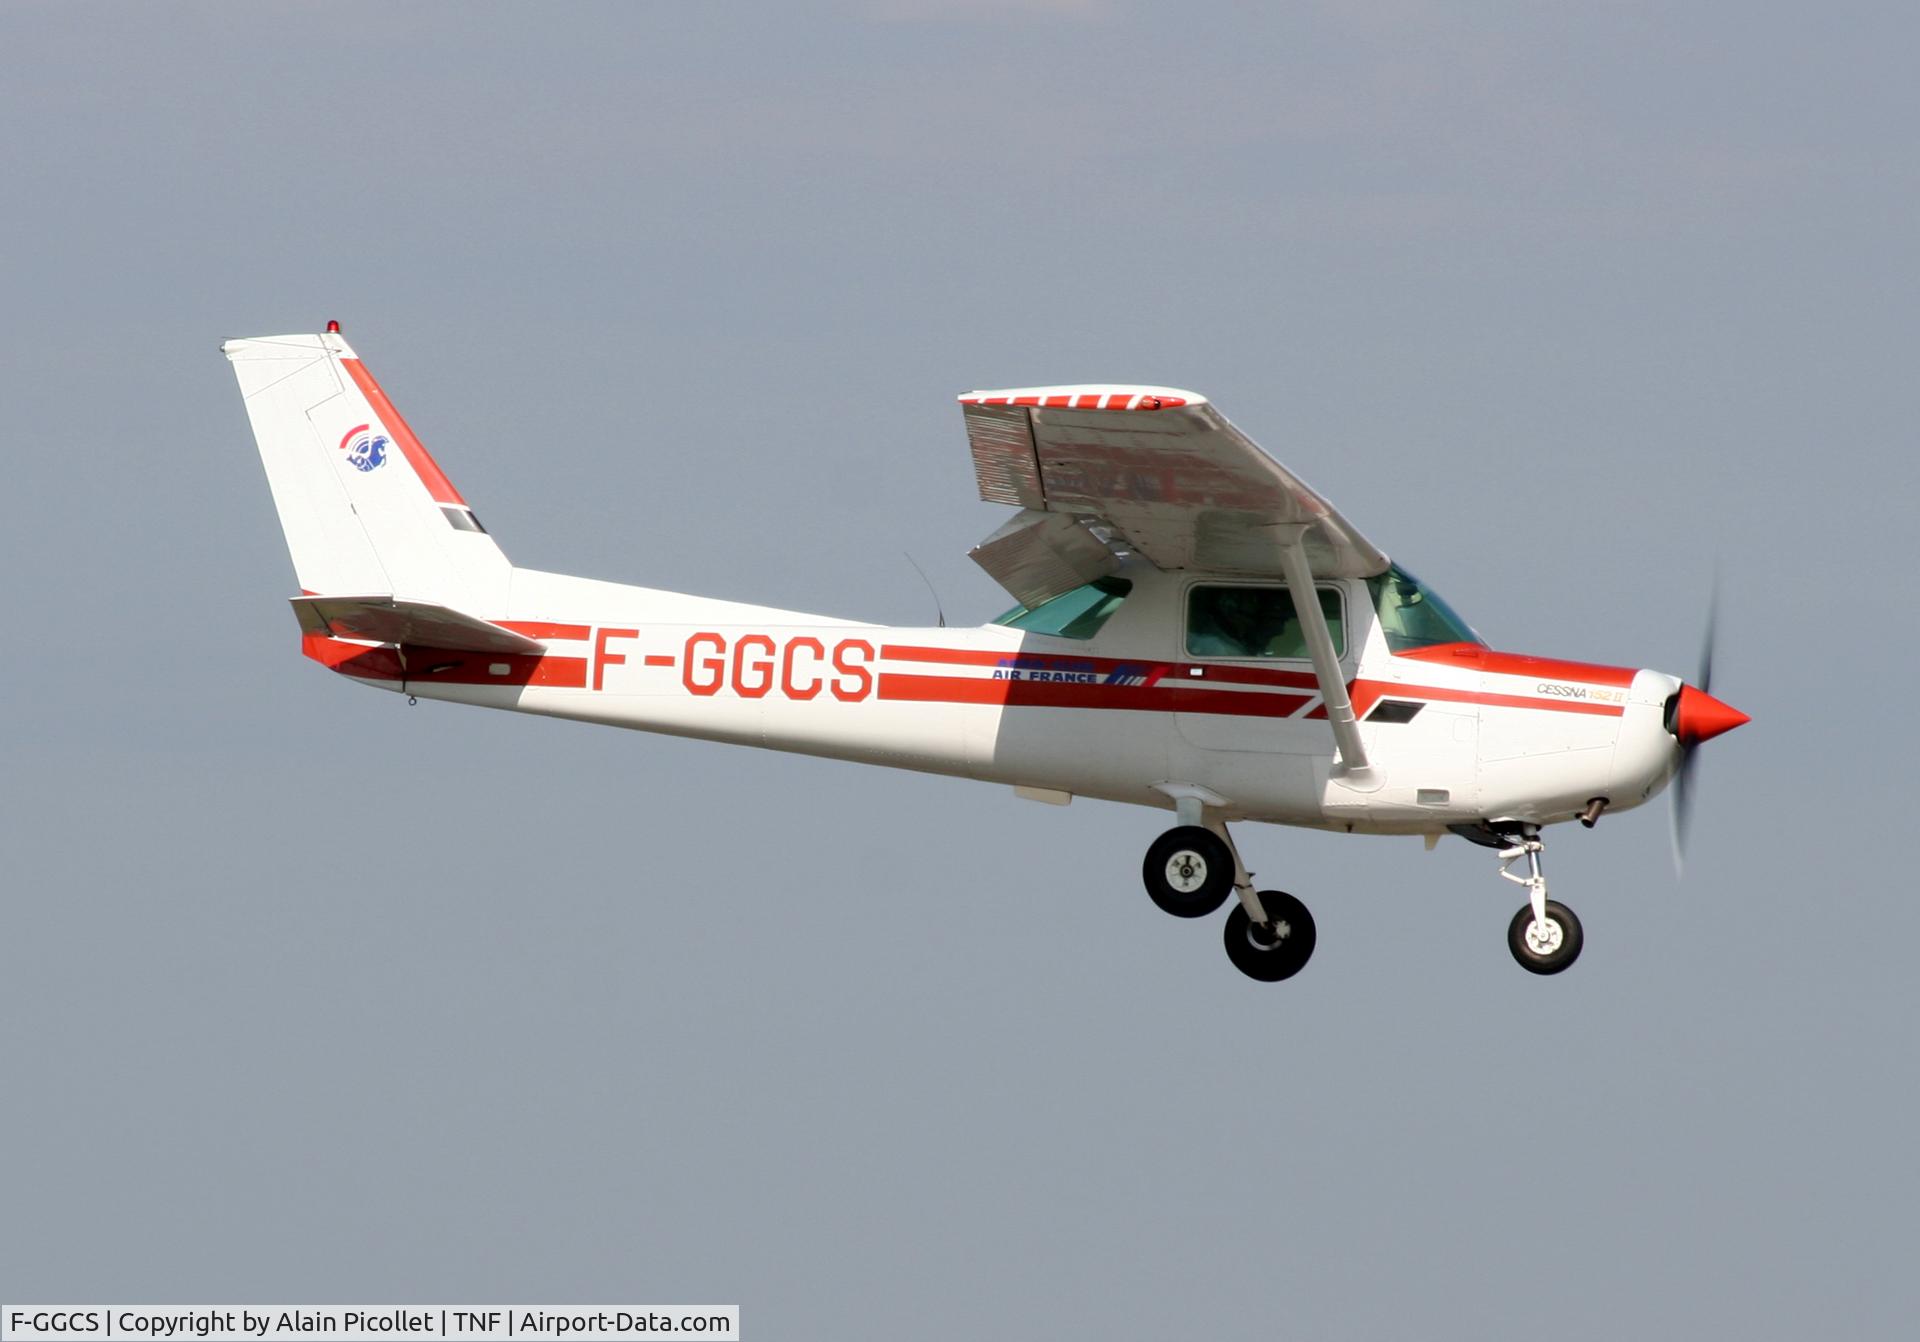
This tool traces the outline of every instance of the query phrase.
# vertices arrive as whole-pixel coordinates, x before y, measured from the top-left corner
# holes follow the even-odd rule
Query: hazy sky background
[[[0,537],[19,652],[0,682],[0,1300],[740,1303],[746,1337],[1872,1337],[1905,1331],[1915,1314],[1916,1110],[1913,635],[1920,22],[1908,4],[1192,5],[898,2],[831,6],[9,5],[0,10],[0,356],[8,401]],[[1725,590],[1715,690],[1755,722],[1708,747],[1687,878],[1672,876],[1664,805],[1550,834],[1549,872],[1587,929],[1584,959],[1557,980],[1522,973],[1503,942],[1518,896],[1483,849],[1244,827],[1251,865],[1314,908],[1320,948],[1298,980],[1254,985],[1224,960],[1217,922],[1177,923],[1148,904],[1137,869],[1163,815],[1097,804],[1037,808],[998,788],[375,696],[303,662],[285,600],[296,588],[221,339],[315,329],[334,317],[517,563],[855,617],[927,623],[918,557],[956,621],[987,619],[1006,599],[963,556],[1002,516],[976,500],[954,393],[978,386],[1110,378],[1198,388],[1507,649],[1691,671],[1716,558]]]

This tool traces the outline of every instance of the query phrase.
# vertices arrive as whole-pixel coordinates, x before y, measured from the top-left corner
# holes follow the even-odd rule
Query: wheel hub
[[[1550,956],[1560,949],[1564,940],[1564,930],[1556,919],[1549,918],[1530,921],[1523,935],[1526,944],[1530,952],[1541,957]]]
[[[1177,891],[1184,894],[1190,894],[1200,889],[1206,882],[1208,874],[1208,864],[1202,854],[1189,850],[1183,850],[1174,854],[1167,863],[1166,871],[1168,884]]]
[[[1249,925],[1248,938],[1250,944],[1263,951],[1269,951],[1279,948],[1291,935],[1293,930],[1290,924],[1284,920],[1276,920],[1267,924],[1253,923]]]

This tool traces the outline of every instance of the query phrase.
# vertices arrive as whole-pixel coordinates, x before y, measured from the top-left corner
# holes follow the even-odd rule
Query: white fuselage
[[[1680,750],[1661,713],[1682,682],[1665,674],[1522,657],[1461,643],[1394,655],[1375,616],[1364,580],[1322,580],[1344,602],[1347,645],[1340,662],[1371,766],[1360,778],[1342,771],[1309,662],[1201,656],[1184,648],[1186,589],[1206,579],[1132,562],[1125,571],[1134,590],[1092,639],[1059,638],[996,625],[959,629],[878,626],[516,569],[506,610],[478,613],[547,644],[543,656],[390,648],[309,634],[308,655],[371,684],[430,698],[1004,783],[1049,792],[1168,807],[1171,789],[1198,787],[1217,797],[1221,817],[1379,833],[1428,833],[1488,819],[1551,823],[1572,818],[1600,797],[1616,811],[1646,802],[1673,774]]]

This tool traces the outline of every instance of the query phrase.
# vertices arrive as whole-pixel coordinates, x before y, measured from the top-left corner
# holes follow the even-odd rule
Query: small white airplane
[[[1430,849],[1448,832],[1499,851],[1500,874],[1528,891],[1508,930],[1514,959],[1537,975],[1564,971],[1583,947],[1580,921],[1549,894],[1541,864],[1543,827],[1643,805],[1675,777],[1676,840],[1685,831],[1685,788],[1695,746],[1749,720],[1707,692],[1711,632],[1698,688],[1666,673],[1495,652],[1433,591],[1363,537],[1327,502],[1192,391],[1143,386],[1069,386],[969,393],[959,398],[982,498],[1020,510],[970,553],[1019,603],[992,623],[972,629],[889,627],[515,568],[330,321],[325,332],[226,342],[303,592],[293,602],[307,657],[363,683],[408,695],[1006,783],[1028,799],[1066,805],[1075,795],[1170,809],[1177,822],[1148,847],[1142,873],[1149,897],[1176,917],[1206,917],[1237,894],[1224,931],[1229,959],[1255,980],[1285,980],[1306,965],[1316,943],[1313,917],[1293,894],[1256,889],[1227,826],[1240,819],[1365,834],[1423,835]]]

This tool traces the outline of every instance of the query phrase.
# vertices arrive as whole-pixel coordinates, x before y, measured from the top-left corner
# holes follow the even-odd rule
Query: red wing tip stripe
[[[962,396],[957,399],[963,404],[985,406],[1147,411],[1184,407],[1187,403],[1186,398],[1140,393],[1081,393],[1072,395]]]

